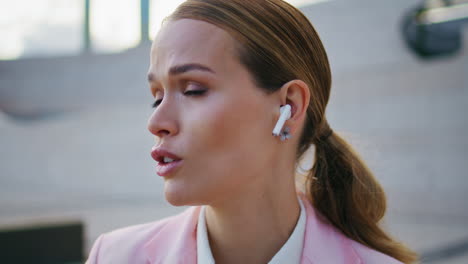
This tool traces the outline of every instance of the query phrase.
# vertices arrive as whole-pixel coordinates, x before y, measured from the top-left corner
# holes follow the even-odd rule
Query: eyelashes
[[[152,103],[151,107],[154,108],[155,108],[160,104],[162,100],[157,100],[153,103]]]
[[[206,91],[207,90],[189,90],[184,93],[184,95],[189,96],[199,96],[203,95]],[[163,99],[159,99],[152,103],[152,108],[155,108],[161,104],[162,100]]]
[[[201,95],[205,93],[207,91],[205,90],[188,90],[190,91],[186,91],[184,94],[184,95],[193,96]]]

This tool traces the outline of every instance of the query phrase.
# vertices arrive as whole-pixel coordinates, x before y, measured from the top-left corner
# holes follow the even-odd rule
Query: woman
[[[157,137],[159,143],[152,149],[152,156],[158,162],[157,173],[164,178],[165,197],[174,206],[193,205],[183,213],[157,222],[120,229],[100,236],[93,246],[88,263],[401,263],[415,262],[415,256],[411,251],[389,237],[377,224],[385,212],[385,198],[383,190],[367,168],[341,137],[331,130],[325,116],[325,109],[330,95],[331,77],[328,59],[319,37],[306,17],[292,6],[280,0],[190,0],[185,2],[165,21],[152,46],[149,79],[155,108],[148,124],[149,131]],[[315,161],[307,179],[305,193],[295,189],[295,170],[305,152],[312,144],[315,148]],[[279,137],[271,134],[277,123],[281,130]],[[287,119],[283,125],[278,124],[282,111]],[[289,116],[285,106],[290,107]]]

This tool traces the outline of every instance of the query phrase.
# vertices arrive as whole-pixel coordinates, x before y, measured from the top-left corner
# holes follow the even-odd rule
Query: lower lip
[[[158,164],[156,167],[156,171],[158,175],[162,177],[166,177],[175,172],[175,170],[179,168],[182,164],[183,160],[177,160],[179,161],[174,161],[167,164],[162,163],[158,163]]]

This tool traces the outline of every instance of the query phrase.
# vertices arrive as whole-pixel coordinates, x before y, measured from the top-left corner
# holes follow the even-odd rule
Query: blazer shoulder
[[[362,261],[363,264],[379,263],[394,264],[403,264],[403,263],[392,257],[383,253],[368,247],[356,241],[352,240],[351,241],[351,246]]]
[[[375,263],[396,264],[402,264],[401,262],[389,256],[368,247],[346,236],[338,229],[324,216],[317,210],[313,206],[305,196],[302,196],[305,206],[307,214],[307,224],[305,236],[303,255],[303,263],[335,263],[358,264],[371,264]]]
[[[182,216],[182,219],[185,212],[180,213],[180,214],[164,218],[160,220],[121,228],[102,234],[97,238],[92,247],[86,264],[99,263],[146,263],[146,256],[144,253],[144,248],[146,244],[168,226],[175,225]]]
[[[156,221],[124,227],[116,229],[101,235],[107,239],[105,240],[113,243],[124,242],[128,245],[129,239],[143,239],[149,236],[155,235],[177,216],[171,216]]]

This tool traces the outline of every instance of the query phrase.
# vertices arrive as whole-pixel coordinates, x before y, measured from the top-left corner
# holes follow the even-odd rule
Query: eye
[[[201,95],[205,93],[207,91],[205,90],[189,90],[191,91],[187,91],[184,93],[185,95],[194,96]]]
[[[153,108],[155,108],[161,103],[162,99],[158,99],[160,100],[156,100],[152,105]]]
[[[185,92],[184,91],[184,95],[191,96],[200,96],[207,92],[207,90],[202,88],[203,89],[193,90],[189,90]],[[161,104],[162,100],[163,99],[158,99],[160,100],[156,100],[153,104],[152,102],[152,107],[155,108]],[[189,85],[192,86],[200,87],[202,86],[196,85]]]
[[[202,88],[204,87],[198,84],[199,83],[192,82],[188,82],[187,87],[194,87],[194,89],[185,91],[184,94],[184,95],[193,96],[198,96],[204,94],[206,91],[206,89]]]

